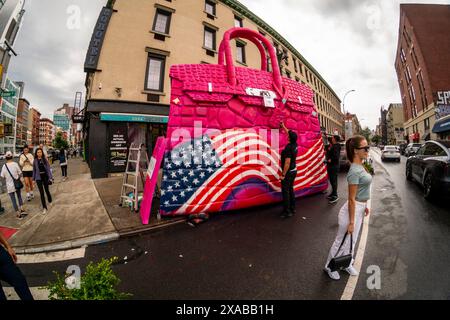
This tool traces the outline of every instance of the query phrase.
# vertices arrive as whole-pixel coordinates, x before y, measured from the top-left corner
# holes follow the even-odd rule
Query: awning
[[[440,133],[448,131],[450,131],[450,115],[448,115],[436,121],[434,126],[432,130],[433,133]]]
[[[131,114],[121,113],[100,113],[100,121],[106,121],[129,122],[136,122],[153,123],[157,123],[168,124],[168,116],[156,115]]]

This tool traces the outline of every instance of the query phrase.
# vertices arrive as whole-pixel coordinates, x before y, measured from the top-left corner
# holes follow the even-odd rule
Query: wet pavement
[[[322,270],[330,246],[337,230],[337,213],[346,200],[345,173],[340,173],[339,188],[341,199],[336,205],[329,205],[323,194],[297,200],[297,216],[282,221],[278,215],[282,207],[278,205],[213,216],[209,221],[195,228],[182,224],[158,231],[121,239],[110,243],[88,247],[84,258],[62,262],[20,265],[32,287],[41,286],[51,279],[53,270],[64,272],[69,265],[79,265],[83,272],[88,262],[116,256],[121,259],[114,269],[121,279],[120,290],[134,294],[133,299],[340,299],[348,280],[348,275],[341,273],[341,280],[337,282],[330,280]],[[372,211],[365,255],[353,299],[450,299],[450,276],[448,267],[450,263],[450,213],[448,202],[430,203],[422,198],[420,185],[406,181],[404,175],[405,157],[401,163],[375,163],[375,174],[372,194]],[[378,267],[380,272],[380,288],[369,287],[377,282],[372,281]]]

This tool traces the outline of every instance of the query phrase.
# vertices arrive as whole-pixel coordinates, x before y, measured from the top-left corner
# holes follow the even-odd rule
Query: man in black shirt
[[[295,212],[295,199],[294,186],[295,178],[297,174],[296,164],[296,160],[298,151],[297,140],[297,134],[292,131],[287,129],[282,121],[281,126],[289,137],[289,142],[281,153],[281,164],[282,174],[281,179],[283,202],[283,211],[281,215],[282,218],[291,217]]]
[[[332,137],[332,142],[331,146],[328,150],[326,155],[327,163],[327,169],[330,182],[332,188],[332,192],[328,197],[330,204],[336,203],[339,199],[337,192],[338,184],[338,176],[340,165],[340,157],[341,147],[339,143],[340,137],[336,135]]]

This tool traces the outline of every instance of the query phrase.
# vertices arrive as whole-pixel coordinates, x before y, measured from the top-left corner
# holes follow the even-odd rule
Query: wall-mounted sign
[[[437,100],[436,101],[436,106],[435,110],[436,120],[440,119],[449,115],[450,115],[450,91],[440,91],[436,93]]]
[[[152,115],[129,114],[111,113],[101,113],[100,116],[101,121],[106,121],[129,122],[133,122],[154,123],[158,123],[167,124],[168,122],[168,116]]]
[[[84,69],[85,72],[92,72],[97,70],[98,63],[101,50],[104,39],[109,22],[113,12],[112,8],[103,7],[94,30],[89,47],[87,52]]]
[[[127,128],[125,125],[113,124],[110,127],[110,141],[109,152],[110,156],[109,158],[110,172],[121,172],[125,171],[127,160],[127,151],[128,137]]]

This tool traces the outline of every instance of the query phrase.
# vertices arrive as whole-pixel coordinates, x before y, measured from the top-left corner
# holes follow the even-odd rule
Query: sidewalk
[[[2,194],[0,198],[5,211],[0,217],[0,226],[3,231],[9,231],[10,236],[9,241],[18,253],[29,253],[65,249],[108,240],[117,239],[118,235],[99,197],[89,173],[87,165],[79,159],[69,159],[68,170],[69,180],[62,182],[61,171],[58,164],[52,165],[55,182],[49,189],[54,200],[47,214],[43,216],[38,188],[36,186],[34,192],[35,198],[29,202],[25,202],[26,194],[24,188],[21,195],[25,201],[24,206],[28,216],[22,220],[17,220],[8,194]]]
[[[139,214],[132,211],[128,208],[119,206],[120,195],[122,180],[122,176],[95,180],[91,180],[88,165],[80,158],[68,160],[68,179],[62,183],[61,171],[58,163],[52,166],[55,182],[50,188],[53,199],[52,206],[46,215],[42,214],[39,191],[36,186],[34,192],[35,198],[29,202],[26,202],[26,191],[22,189],[22,196],[25,201],[24,206],[28,216],[22,220],[17,220],[8,194],[1,194],[0,199],[5,210],[0,216],[0,230],[9,240],[18,253],[34,253],[69,249],[118,239],[119,237],[139,233],[163,226],[167,226],[185,221],[184,218],[157,220],[156,215],[159,204],[155,200],[149,225],[142,225]]]

